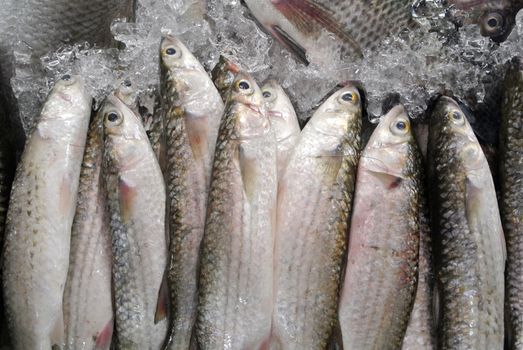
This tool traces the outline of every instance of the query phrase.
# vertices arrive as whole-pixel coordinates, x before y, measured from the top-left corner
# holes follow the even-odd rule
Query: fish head
[[[415,141],[412,133],[411,124],[405,108],[401,105],[397,105],[389,111],[386,115],[382,117],[378,125],[372,134],[362,154],[360,166],[368,169],[376,173],[391,175],[401,178],[403,175],[409,153],[409,147],[413,146]]]
[[[76,105],[76,103],[81,102],[90,101],[91,98],[87,91],[83,80],[80,76],[65,74],[56,82],[51,91],[50,95],[60,100],[67,102],[65,105]]]
[[[213,81],[220,94],[223,98],[225,94],[229,89],[233,83],[236,75],[240,70],[237,64],[233,62],[228,58],[222,55],[220,55],[219,61],[214,68],[211,73]]]
[[[523,7],[523,2],[514,0],[451,0],[450,3],[458,12],[455,16],[460,19],[463,23],[470,24],[477,24],[480,28],[481,36],[489,37],[496,42],[504,42],[510,34],[515,25],[515,18],[517,14]]]
[[[172,35],[166,35],[162,37],[160,47],[160,62],[161,68],[165,70],[180,69],[200,69],[202,64],[198,61],[186,46],[176,37]]]
[[[270,125],[264,105],[264,100],[261,90],[251,75],[241,72],[237,74],[228,94],[227,105],[226,109],[235,115],[235,135],[240,139],[252,138],[264,135],[271,130]]]
[[[360,120],[362,115],[362,103],[360,94],[357,87],[351,84],[348,84],[334,93],[320,105],[309,122],[310,127],[323,134],[332,136],[336,138],[346,134],[351,124],[356,120]]]
[[[441,151],[456,155],[458,159],[468,171],[472,171],[482,168],[486,160],[480,145],[465,114],[461,109],[456,101],[448,97],[444,96],[439,98],[434,107],[430,119],[429,143],[433,149],[437,143],[440,147]]]
[[[127,79],[122,82],[118,88],[113,94],[117,97],[128,106],[131,108],[134,108],[136,104],[136,92],[133,87],[132,81],[129,79]]]
[[[272,127],[275,132],[277,142],[287,139],[289,137],[300,133],[300,129],[297,117],[291,102],[283,89],[277,81],[273,79],[269,79],[262,87],[262,92],[269,119]]]
[[[142,156],[138,151],[143,148],[143,143],[148,141],[138,116],[121,100],[113,94],[107,97],[99,111],[102,115],[106,147],[106,151],[109,152],[109,157],[119,166],[123,168],[127,164],[133,164]]]

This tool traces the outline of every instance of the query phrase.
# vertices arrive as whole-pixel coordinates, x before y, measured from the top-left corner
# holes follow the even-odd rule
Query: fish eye
[[[69,81],[71,78],[72,77],[68,74],[64,74],[66,75],[63,75],[61,79],[65,81]]]
[[[269,98],[273,96],[272,95],[269,91],[264,91],[263,93],[263,97],[265,98]]]
[[[448,115],[454,124],[459,125],[463,125],[465,120],[464,116],[461,112],[457,111],[450,111]]]
[[[491,12],[484,15],[481,21],[481,31],[483,35],[487,36],[491,36],[500,35],[502,30],[504,29],[505,22],[503,16],[499,13],[495,12]]]
[[[63,84],[67,86],[71,85],[75,82],[75,78],[69,74],[64,74],[60,79],[63,83]]]
[[[409,124],[408,120],[402,119],[395,121],[391,124],[390,128],[393,134],[400,136],[403,135],[407,134],[409,131]]]
[[[264,90],[262,93],[262,94],[264,98],[267,102],[271,102],[275,100],[277,95],[268,90]]]
[[[123,119],[120,114],[116,111],[110,111],[105,114],[106,125],[109,126],[116,126],[121,124],[123,120]]]
[[[347,91],[349,92],[344,92],[344,93],[340,95],[338,99],[340,103],[346,104],[349,103],[356,104],[358,101],[358,97],[356,93],[355,92]]]
[[[123,85],[127,87],[131,87],[132,85],[132,84],[131,80],[127,79],[123,82]]]
[[[163,52],[164,52],[164,54],[170,57],[180,57],[181,55],[181,51],[176,48],[176,47],[171,45],[171,46],[166,47]]]
[[[241,81],[238,83],[238,87],[242,90],[248,90],[250,87],[249,83],[245,81]]]
[[[246,80],[239,80],[235,85],[237,91],[241,92],[243,94],[247,94],[249,95],[253,93],[253,90],[250,83]]]

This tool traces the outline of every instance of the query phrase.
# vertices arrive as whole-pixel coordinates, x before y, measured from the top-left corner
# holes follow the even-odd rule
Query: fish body
[[[277,156],[277,160],[278,178],[281,178],[283,174],[290,156],[300,136],[300,128],[297,116],[293,106],[291,102],[283,89],[275,80],[271,79],[264,84],[262,88],[265,104],[271,125],[276,137],[278,151]]]
[[[507,75],[505,85],[505,95],[503,99],[502,110],[500,164],[500,173],[501,195],[500,207],[507,246],[506,287],[506,312],[510,349],[523,349],[523,188],[522,184],[523,178],[523,63],[514,63]]]
[[[71,228],[75,211],[80,172],[91,108],[91,99],[79,77],[64,76],[53,88],[44,105],[38,122],[27,143],[15,176],[7,218],[3,257],[3,274],[2,279],[5,305],[13,349],[50,349],[52,345],[63,346],[65,342],[62,309],[62,300],[68,271]]]
[[[338,53],[342,57],[361,57],[365,49],[371,49],[377,46],[387,36],[398,32],[402,29],[416,26],[411,16],[411,1],[405,0],[387,0],[370,2],[363,0],[254,0],[245,0],[246,4],[258,22],[279,41],[305,61],[309,61],[318,64],[322,63],[329,54]]]
[[[165,309],[159,296],[163,277],[167,264],[167,246],[165,228],[165,204],[166,198],[163,177],[157,160],[139,118],[117,97],[110,95],[104,103],[101,110],[104,120],[105,149],[104,158],[104,177],[107,182],[109,215],[112,240],[112,278],[115,313],[116,349],[158,350],[166,337],[167,323],[161,316]]]
[[[271,341],[271,349],[325,349],[335,328],[343,258],[346,248],[346,232],[350,214],[360,145],[361,119],[362,110],[360,96],[356,88],[350,85],[337,91],[322,104],[302,131],[278,188],[277,225],[275,251],[275,301]]]
[[[397,349],[401,347],[414,301],[416,290],[419,245],[421,190],[421,154],[411,131],[409,119],[403,106],[396,106],[382,118],[362,153],[358,166],[356,188],[349,237],[348,255],[344,282],[340,298],[339,317],[344,349]]]
[[[161,43],[160,55],[162,78],[162,110],[166,112],[163,117],[165,126],[167,155],[166,182],[168,192],[170,249],[170,260],[168,276],[171,302],[171,340],[170,349],[189,349],[191,334],[196,316],[197,305],[198,267],[200,244],[204,231],[207,201],[217,134],[224,108],[221,97],[205,70],[197,60],[179,40],[172,36],[165,36]]]
[[[202,242],[198,313],[195,334],[200,349],[258,349],[267,344],[270,333],[273,301],[273,254],[277,181],[276,164],[276,142],[264,109],[262,93],[252,78],[244,73],[239,73],[234,81],[221,123],[216,146],[204,236]]]
[[[109,217],[106,210],[107,196],[104,182],[101,174],[103,150],[103,118],[100,112],[92,117],[89,128],[86,146],[81,169],[76,212],[72,227],[68,279],[65,287],[64,298],[64,319],[66,334],[66,349],[110,349],[113,326],[113,311],[111,287],[111,234],[109,224]]]
[[[429,130],[428,161],[429,167],[429,183],[433,184],[430,191],[431,219],[435,248],[434,252],[439,300],[439,315],[438,346],[442,349],[503,349],[504,315],[503,309],[504,286],[505,246],[494,186],[488,164],[475,135],[463,112],[455,101],[447,97],[442,97],[436,103],[431,112]]]
[[[519,0],[449,0],[449,3],[455,11],[454,16],[461,20],[461,22],[469,24],[472,23],[479,25],[481,36],[489,37],[496,42],[501,42],[505,41],[512,31],[516,23],[515,19],[517,14],[523,7],[523,1]]]

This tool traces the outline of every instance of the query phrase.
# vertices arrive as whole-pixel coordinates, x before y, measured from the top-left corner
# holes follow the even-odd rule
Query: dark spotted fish
[[[435,104],[431,111],[430,120],[428,154],[431,215],[431,223],[435,246],[434,254],[435,259],[439,308],[438,346],[442,349],[502,349],[504,336],[504,287],[505,245],[494,185],[487,161],[466,117],[455,101],[447,97],[441,97]]]
[[[207,73],[190,51],[175,36],[167,36],[162,39],[160,47],[161,89],[162,109],[165,113],[163,119],[166,135],[166,182],[169,211],[170,261],[168,272],[171,306],[170,349],[184,350],[189,348],[192,330],[196,318],[198,282],[198,267],[200,244],[204,231],[207,201],[217,134],[224,108],[221,97]]]
[[[338,54],[342,57],[361,57],[365,49],[371,49],[377,46],[384,38],[405,28],[410,28],[416,25],[411,16],[411,0],[384,0],[378,1],[348,0],[244,0],[258,22],[281,43],[304,61],[309,61],[315,63],[322,63],[329,55]]]
[[[91,99],[79,77],[66,75],[54,85],[45,103],[35,128],[28,140],[16,172],[7,216],[5,241],[2,259],[3,267],[2,286],[13,349],[50,349],[54,345],[61,347],[65,346],[65,339],[62,306],[63,294],[68,272],[71,229],[75,212],[80,173],[91,109]]]
[[[275,252],[275,298],[271,342],[271,349],[325,349],[335,330],[343,257],[346,250],[346,234],[351,208],[360,144],[362,106],[359,92],[354,86],[349,85],[334,92],[318,109],[303,130],[279,182]]]
[[[350,226],[348,255],[344,282],[340,298],[339,319],[344,349],[359,349],[392,350],[401,348],[415,298],[418,266],[422,184],[421,175],[422,167],[420,151],[411,131],[410,122],[404,107],[400,105],[390,110],[381,120],[368,142],[359,160],[354,203]]]
[[[234,82],[235,76],[240,70],[237,64],[233,62],[230,58],[221,55],[218,62],[212,71],[212,79],[222,98],[225,101],[227,97],[227,93],[233,82]]]
[[[515,62],[506,75],[504,96],[501,115],[502,119],[500,141],[500,174],[501,196],[500,207],[504,231],[507,244],[506,288],[506,312],[510,349],[523,349],[523,343],[523,63]]]
[[[515,26],[515,19],[517,14],[523,7],[523,1],[519,0],[449,0],[449,4],[453,6],[453,8],[457,10],[454,14],[461,22],[469,24],[472,23],[479,25],[480,29],[481,35],[488,37],[497,42],[502,42],[506,40]]]
[[[251,76],[240,72],[233,83],[219,130],[213,166],[206,221],[201,253],[198,314],[195,330],[196,339],[200,349],[226,349],[235,350],[264,348],[268,344],[271,328],[271,318],[273,306],[273,254],[277,181],[276,162],[276,142],[265,109],[261,90]]]

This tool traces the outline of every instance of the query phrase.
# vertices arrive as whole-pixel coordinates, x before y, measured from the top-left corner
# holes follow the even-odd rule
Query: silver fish
[[[50,349],[52,345],[64,346],[65,342],[62,308],[62,300],[68,271],[71,228],[75,211],[80,172],[91,108],[91,98],[86,91],[80,78],[67,75],[55,84],[42,110],[39,121],[27,143],[16,173],[8,213],[4,249],[2,282],[13,349]]]
[[[203,67],[187,48],[175,36],[167,36],[162,39],[160,47],[161,87],[163,118],[166,135],[166,183],[168,191],[170,249],[170,261],[168,275],[171,303],[171,336],[170,349],[189,349],[191,334],[196,316],[198,276],[198,265],[200,244],[204,231],[208,193],[217,134],[224,108],[221,96]]]
[[[273,254],[277,179],[276,166],[276,142],[264,109],[262,93],[252,78],[244,73],[239,73],[233,83],[219,131],[213,168],[204,236],[202,242],[198,313],[195,331],[197,343],[201,349],[257,349],[267,345],[270,334],[273,299]]]
[[[346,231],[350,215],[360,144],[362,106],[358,90],[351,84],[332,94],[319,108],[303,130],[288,163],[284,176],[279,182],[275,252],[275,303],[272,326],[271,349],[325,349],[335,329],[343,256],[346,250]]]
[[[104,158],[104,175],[107,182],[108,200],[112,238],[112,277],[115,311],[116,349],[157,350],[164,341],[167,330],[167,321],[163,319],[166,313],[166,300],[160,292],[164,273],[167,263],[167,247],[165,227],[165,205],[166,197],[163,177],[157,160],[139,118],[117,97],[109,95],[100,110],[104,120],[105,149]]]
[[[278,178],[281,178],[285,169],[289,158],[299,138],[300,130],[298,119],[293,106],[291,102],[283,89],[276,80],[272,79],[263,84],[262,91],[270,122],[275,134],[278,149],[277,158]]]

